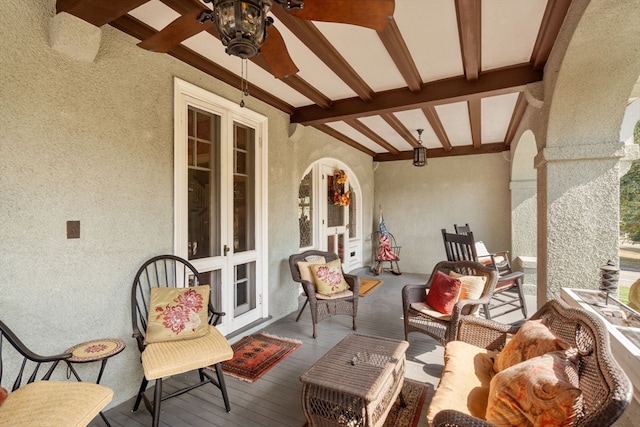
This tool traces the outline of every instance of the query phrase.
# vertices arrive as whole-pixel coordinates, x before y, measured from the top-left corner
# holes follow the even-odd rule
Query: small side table
[[[70,370],[78,381],[82,381],[77,372],[73,367],[73,363],[85,363],[101,361],[101,366],[97,377],[96,384],[99,384],[103,374],[108,359],[118,354],[124,350],[125,346],[124,341],[117,339],[107,338],[94,340],[78,344],[66,350],[65,353],[71,353],[72,355],[66,362]],[[99,413],[106,425],[110,427],[110,424],[102,412]]]

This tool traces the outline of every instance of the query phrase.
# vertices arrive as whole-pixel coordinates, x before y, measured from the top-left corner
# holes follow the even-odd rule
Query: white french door
[[[348,206],[341,206],[334,203],[333,197],[336,184],[334,175],[336,168],[328,165],[322,165],[322,178],[321,201],[322,223],[320,245],[321,250],[337,253],[341,260],[343,265],[347,266],[350,264],[349,235],[349,210]],[[348,190],[348,188],[348,182],[344,184]]]
[[[225,335],[265,316],[267,312],[266,264],[266,226],[264,222],[266,203],[266,179],[264,175],[266,158],[266,118],[193,86],[176,78],[175,163],[175,253],[189,260],[205,278],[205,282],[211,285],[213,303],[217,309],[226,313],[218,327]]]

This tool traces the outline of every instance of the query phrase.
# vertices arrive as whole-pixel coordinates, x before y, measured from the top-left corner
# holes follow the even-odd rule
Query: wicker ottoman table
[[[310,426],[346,426],[350,427],[371,426],[382,426],[391,407],[400,393],[403,384],[405,371],[405,353],[409,342],[358,334],[350,334],[328,352],[300,377],[303,384],[302,395],[303,411]]]

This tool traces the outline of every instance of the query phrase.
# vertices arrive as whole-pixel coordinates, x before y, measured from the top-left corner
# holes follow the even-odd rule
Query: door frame
[[[256,151],[256,222],[256,281],[256,309],[248,312],[252,315],[241,315],[234,319],[233,314],[233,306],[229,306],[231,299],[229,292],[233,283],[233,268],[242,255],[231,257],[224,256],[222,261],[212,262],[211,258],[190,261],[197,269],[204,268],[208,271],[220,268],[222,288],[220,291],[222,306],[215,308],[226,313],[217,327],[225,335],[235,331],[257,320],[267,317],[269,312],[268,273],[268,186],[268,118],[212,93],[174,76],[174,254],[188,260],[187,246],[188,234],[187,186],[188,178],[186,133],[186,111],[188,105],[222,115],[222,141],[228,140],[225,135],[232,130],[225,128],[234,121],[255,125]],[[228,187],[227,179],[233,172],[232,167],[223,161],[221,166],[224,176],[222,185]],[[228,212],[221,212],[221,219],[226,222],[233,221],[233,216],[229,217]],[[227,187],[222,195],[222,199],[232,197]],[[226,240],[233,239],[232,233]]]

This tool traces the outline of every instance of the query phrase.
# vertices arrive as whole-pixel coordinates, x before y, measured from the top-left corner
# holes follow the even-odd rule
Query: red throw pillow
[[[5,401],[8,395],[8,391],[5,388],[1,387],[0,388],[0,406]]]
[[[425,299],[425,303],[437,311],[444,314],[451,314],[452,311],[455,304],[458,300],[462,287],[461,282],[459,279],[451,277],[439,271],[438,271],[432,281],[428,292]]]

